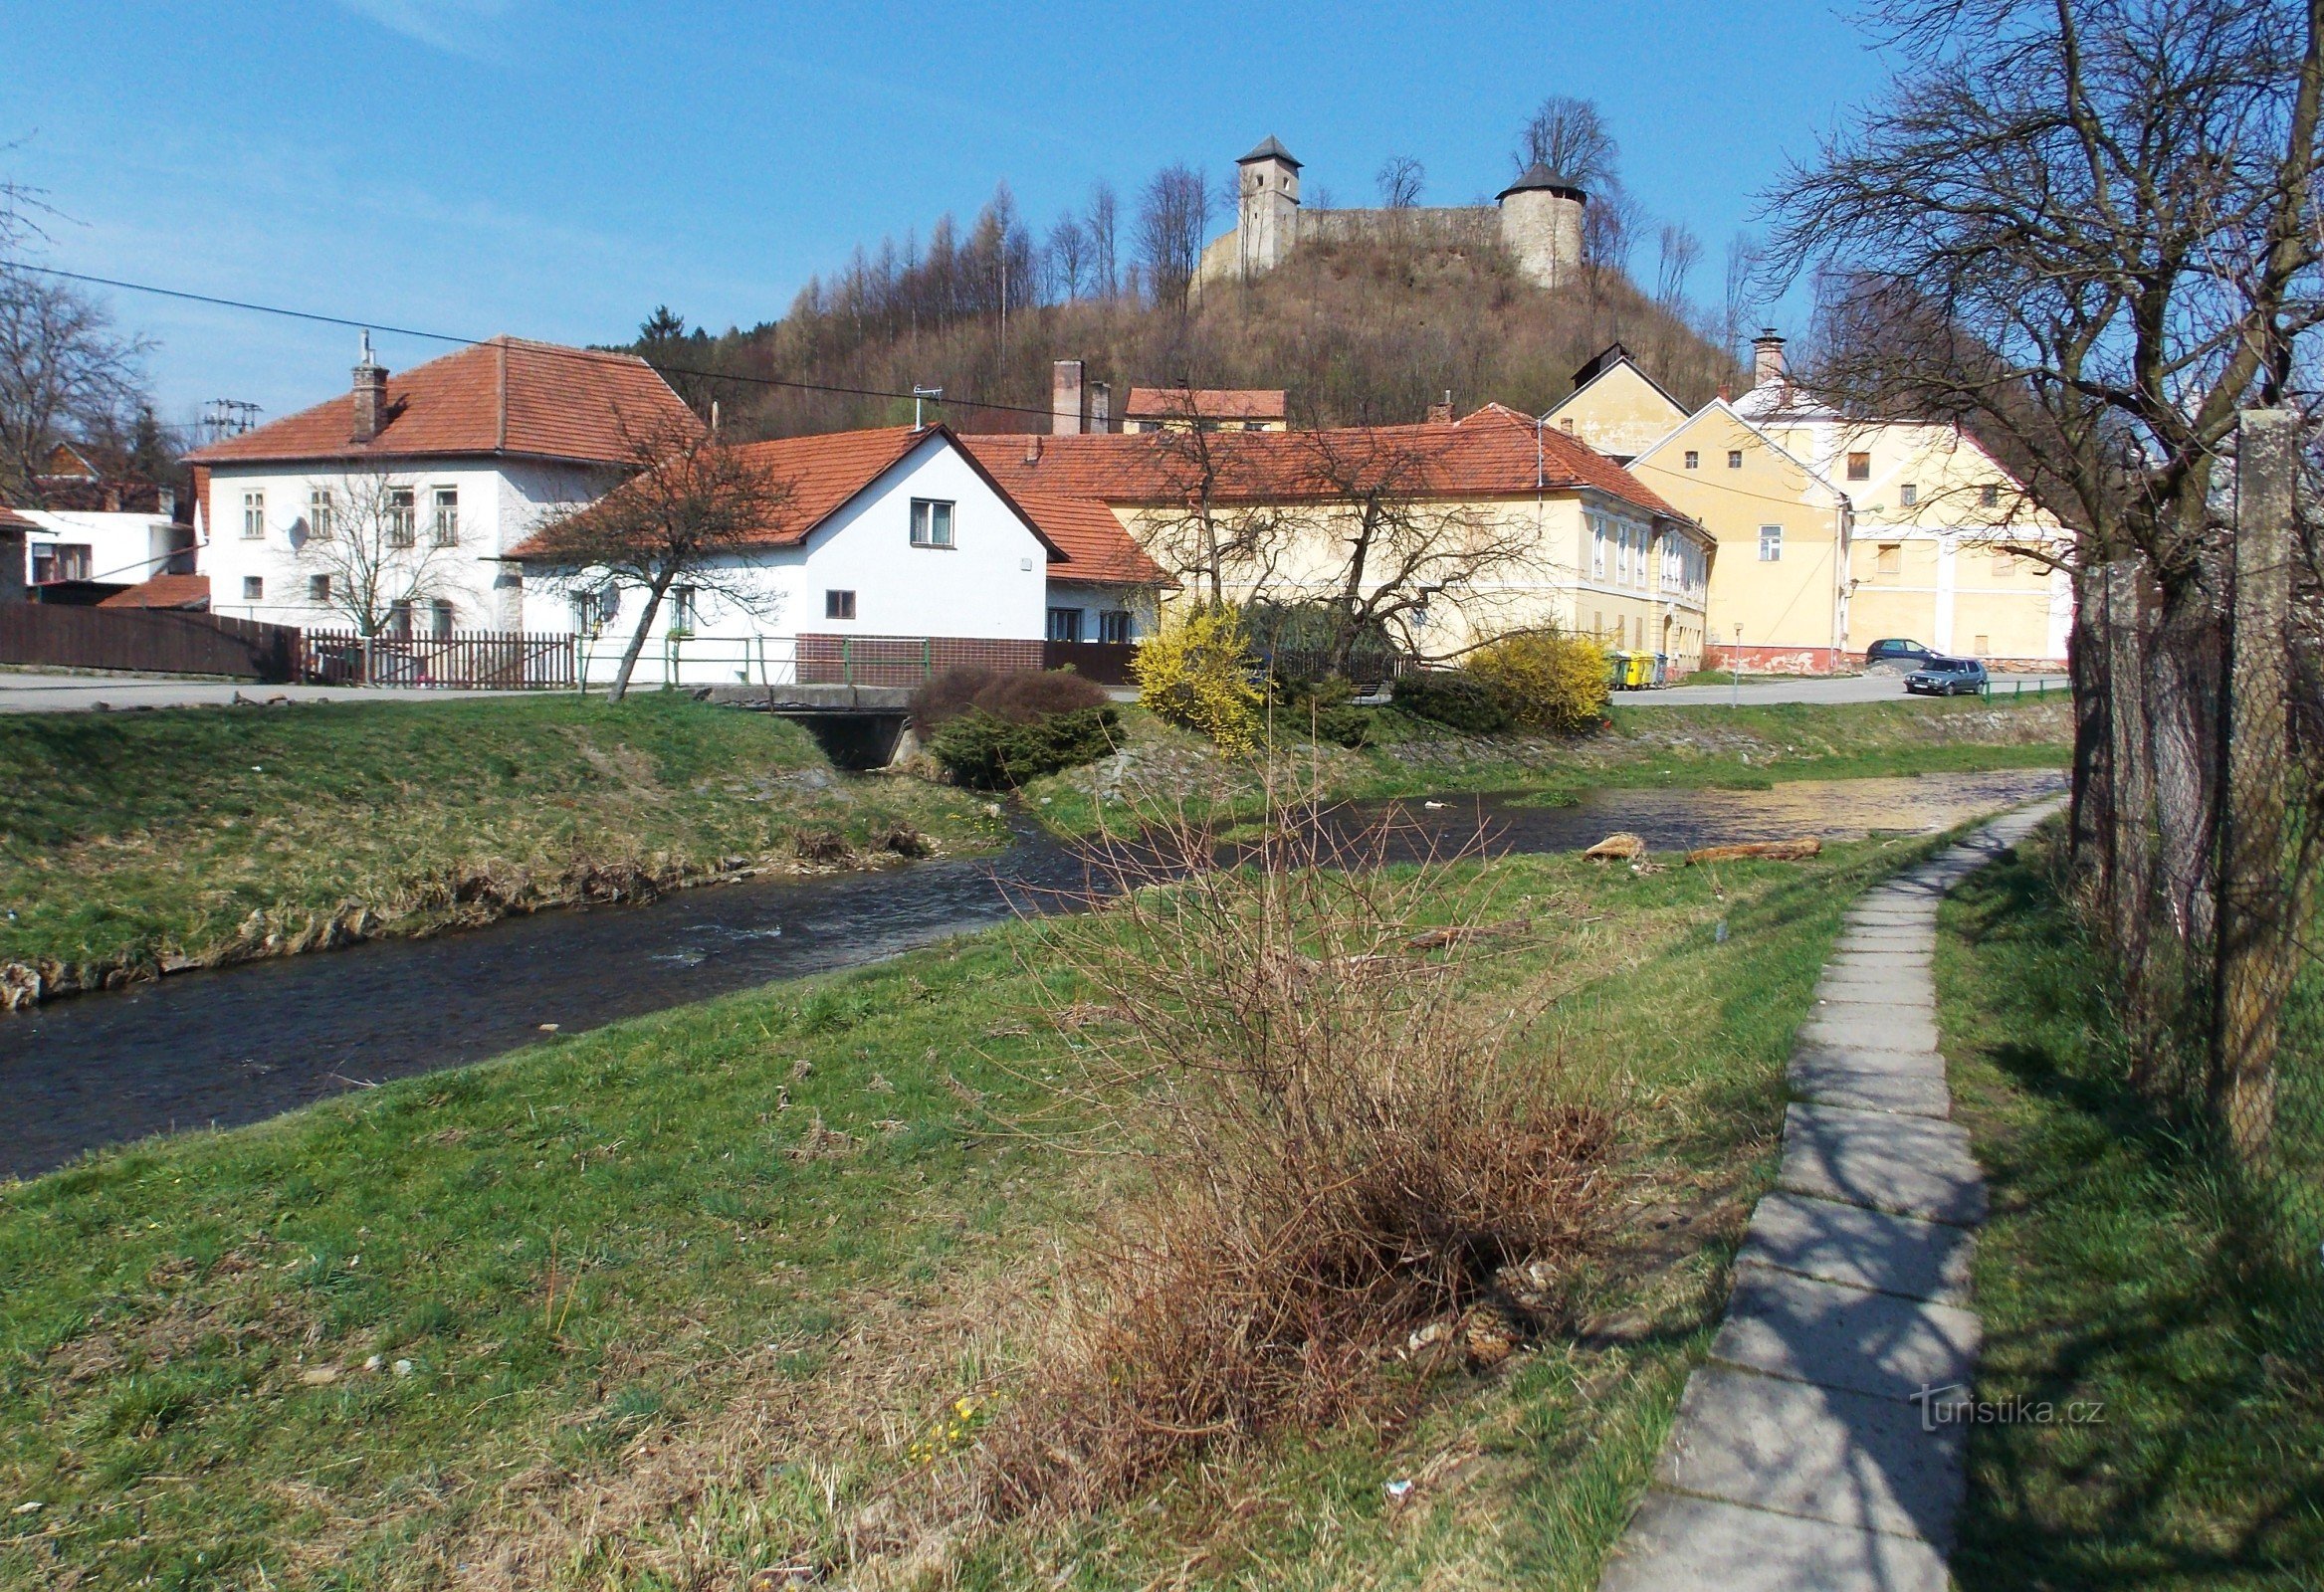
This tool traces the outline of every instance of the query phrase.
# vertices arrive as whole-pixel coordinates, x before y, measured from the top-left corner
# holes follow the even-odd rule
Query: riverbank
[[[824,872],[997,847],[1006,830],[978,797],[913,780],[841,777],[796,724],[654,693],[617,705],[568,697],[509,697],[456,702],[328,704],[0,718],[0,1005],[12,1007],[182,970],[477,923],[551,906],[645,898],[682,886],[779,873]]]
[[[1288,737],[1271,763],[1277,790],[1313,790],[1332,801],[1472,792],[1527,792],[1546,802],[1574,799],[1584,788],[1695,787],[1770,788],[1775,782],[2065,766],[2071,751],[2071,703],[2054,695],[2048,698],[1915,699],[1871,703],[1678,707],[1615,705],[1608,729],[1579,737],[1467,735],[1386,707],[1373,713],[1373,743],[1356,749]],[[1103,821],[1118,824],[1136,811],[1170,811],[1183,804],[1240,816],[1264,806],[1266,778],[1255,768],[1222,760],[1208,742],[1133,706],[1125,711],[1128,745],[1108,759],[1032,782],[1023,795],[1041,821],[1067,834],[1089,833]]]
[[[2065,906],[2040,846],[1971,881],[1945,909],[1936,960],[1942,1030],[1958,1116],[1969,1128],[1992,1190],[1993,1216],[1980,1237],[1972,1288],[1987,1330],[1976,1398],[2002,1416],[1970,1428],[1970,1486],[1952,1571],[1963,1589],[2169,1587],[2226,1589],[2324,1586],[2324,1296],[2311,1230],[2293,1233],[2203,1151],[2201,1129],[2163,1116],[2129,1085],[2131,1061],[2097,956]],[[2289,1164],[2313,1164],[2324,1137],[2316,1107],[2316,1038],[2324,994],[2305,978],[2287,1016],[2281,1149]],[[2313,1222],[2316,1182],[2306,1175],[2298,1214]]]
[[[931,1532],[851,1563],[849,1544],[881,1540],[915,1441],[970,1394],[1034,1399],[1026,1359],[1055,1310],[1050,1285],[1131,1175],[1119,1156],[1062,1153],[1046,1136],[1075,1125],[1058,1074],[1079,1029],[1061,1022],[1037,922],[954,941],[855,974],[757,990],[548,1043],[494,1064],[392,1084],[247,1129],[153,1141],[0,1192],[0,1582],[153,1581],[279,1587],[747,1585],[754,1570],[804,1564],[867,1587],[951,1572],[976,1586],[1440,1585],[1448,1577],[1586,1589],[1652,1460],[1687,1368],[1715,1322],[1744,1214],[1773,1171],[1789,1044],[1847,901],[1926,841],[1838,844],[1811,862],[1634,873],[1557,856],[1492,864],[1496,910],[1534,925],[1498,968],[1510,994],[1561,992],[1524,1051],[1619,1100],[1619,1240],[1575,1285],[1570,1321],[1496,1370],[1417,1381],[1378,1419],[1218,1455],[1092,1520]]]

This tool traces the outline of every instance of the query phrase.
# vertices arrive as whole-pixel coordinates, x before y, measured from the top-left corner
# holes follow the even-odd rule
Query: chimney
[[[1058,360],[1053,363],[1052,435],[1078,435],[1083,429],[1084,362],[1080,360]]]
[[[1785,338],[1772,326],[1765,329],[1753,342],[1755,352],[1754,387],[1779,386],[1786,384]]]
[[[351,440],[357,443],[367,443],[375,439],[385,424],[387,405],[386,386],[388,372],[374,360],[367,330],[362,335],[360,358],[353,370],[353,392]]]
[[[1089,419],[1088,430],[1093,433],[1104,434],[1112,430],[1110,412],[1110,385],[1102,382],[1089,384]]]
[[[1036,466],[1041,460],[1043,443],[1041,434],[1035,433],[1028,436],[1023,462],[1026,467]]]
[[[1452,396],[1450,391],[1446,390],[1441,401],[1431,403],[1427,406],[1426,419],[1429,424],[1451,424],[1454,418]]]

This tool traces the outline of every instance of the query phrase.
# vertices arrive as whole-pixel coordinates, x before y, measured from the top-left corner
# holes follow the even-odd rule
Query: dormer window
[[[1903,507],[1910,507],[1917,504],[1917,485],[1907,483],[1900,486],[1899,493],[1899,504]]]

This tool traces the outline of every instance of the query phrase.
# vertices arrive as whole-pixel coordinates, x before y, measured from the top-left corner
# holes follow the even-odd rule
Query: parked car
[[[1988,684],[1988,672],[1983,662],[1973,659],[1931,657],[1923,666],[1906,677],[1905,684],[1907,692],[1943,696],[1983,693]]]
[[[1931,648],[1912,640],[1897,638],[1877,640],[1867,648],[1865,658],[1866,667],[1895,666],[1912,669],[1921,667],[1937,657]]]

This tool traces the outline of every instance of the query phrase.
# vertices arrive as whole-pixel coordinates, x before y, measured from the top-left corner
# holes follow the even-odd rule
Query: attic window
[[[1846,466],[1846,479],[1850,481],[1868,481],[1870,476],[1870,456],[1868,452],[1852,452],[1847,455]]]
[[[953,545],[953,502],[944,500],[914,499],[911,503],[910,541],[915,547],[949,548]]]
[[[1981,489],[1981,505],[1990,508],[2000,506],[2000,489],[1998,485],[1988,484]]]
[[[1909,507],[1917,504],[1917,486],[1913,484],[1903,484],[1899,490],[1899,506]]]
[[[1687,450],[1684,455],[1684,468],[1688,470],[1695,470],[1699,468],[1699,452],[1692,450]]]
[[[1743,452],[1739,450],[1729,450],[1727,457],[1727,467],[1732,470],[1740,470],[1743,466]]]

